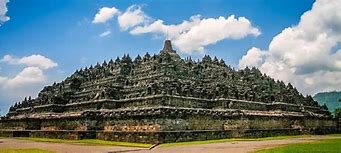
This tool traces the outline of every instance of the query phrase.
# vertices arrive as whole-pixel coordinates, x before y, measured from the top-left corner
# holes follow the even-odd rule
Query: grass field
[[[43,142],[64,143],[74,143],[96,145],[109,145],[118,146],[137,147],[148,148],[152,146],[152,144],[135,143],[123,142],[106,141],[102,140],[94,139],[72,140],[59,139],[41,138],[21,137],[16,139],[29,140],[30,140],[38,142]],[[256,138],[242,138],[244,139],[239,138],[221,139],[215,140],[195,141],[185,142],[165,143],[160,145],[160,146],[165,147],[170,147],[186,145],[204,144],[217,143],[225,142],[240,141],[256,141],[275,140],[279,140],[292,138],[309,137],[309,135],[296,135],[294,136],[278,136],[274,137]]]
[[[286,145],[274,148],[269,149],[265,149],[254,152],[257,153],[340,153],[341,151],[341,139],[326,139],[328,140],[323,140],[315,142],[306,143],[302,143]]]
[[[152,146],[152,144],[135,143],[125,142],[106,141],[103,140],[93,139],[73,140],[58,139],[42,138],[35,138],[25,137],[21,137],[16,139],[26,140],[30,140],[38,142],[45,142],[62,143],[74,143],[90,145],[107,145],[120,146],[133,147],[137,147],[148,148]]]
[[[340,138],[341,134],[331,134],[328,136],[339,136]]]
[[[257,141],[274,140],[280,140],[294,138],[310,137],[310,135],[296,135],[294,136],[277,136],[273,137],[255,138],[238,138],[222,139],[214,140],[196,141],[184,142],[168,143],[162,144],[159,146],[165,147],[169,147],[185,145],[205,144],[216,143],[226,142],[241,141]]]
[[[123,142],[119,142],[107,141],[95,139],[74,140],[55,139],[45,138],[36,138],[22,137],[16,139],[29,140],[40,142],[44,142],[63,143],[74,143],[90,145],[109,145],[118,146],[137,147],[148,148],[152,146],[152,144],[135,143]],[[273,137],[257,138],[242,138],[244,139],[238,138],[223,139],[213,140],[198,141],[182,142],[170,143],[166,143],[159,145],[162,147],[172,147],[186,145],[206,144],[215,143],[227,142],[240,141],[258,141],[275,140],[279,140],[295,138],[310,137],[313,135],[296,135],[294,136],[277,136]],[[341,136],[341,134],[332,134],[334,135],[329,135],[332,136]]]
[[[53,153],[55,152],[45,150],[37,149],[0,149],[0,153]]]

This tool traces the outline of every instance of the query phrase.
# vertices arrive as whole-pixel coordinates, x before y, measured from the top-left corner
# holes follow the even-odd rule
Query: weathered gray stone
[[[286,85],[281,81],[277,81],[262,73],[256,68],[246,68],[242,70],[235,70],[216,57],[212,58],[206,54],[201,61],[194,61],[190,58],[182,59],[172,47],[170,40],[166,40],[164,47],[159,54],[151,56],[147,52],[144,57],[137,56],[133,61],[128,54],[115,60],[105,61],[101,64],[78,70],[63,81],[43,88],[36,99],[28,97],[10,107],[9,112],[0,122],[0,129],[15,130],[36,130],[30,135],[37,136],[58,137],[58,131],[69,130],[62,132],[61,137],[82,138],[77,131],[90,132],[96,129],[97,138],[124,141],[155,142],[183,141],[220,138],[211,134],[222,133],[224,138],[234,136],[262,136],[282,129],[282,133],[292,133],[287,130],[297,134],[297,129],[332,129],[336,128],[337,123],[325,107],[320,105],[309,96],[305,97],[296,90],[290,83]],[[190,134],[178,134],[185,131],[197,136],[190,139]],[[125,135],[119,132],[127,132],[131,137]],[[1,132],[7,136],[9,132]],[[252,131],[260,132],[253,135]],[[270,133],[265,130],[272,130]],[[238,130],[232,132],[228,130]]]

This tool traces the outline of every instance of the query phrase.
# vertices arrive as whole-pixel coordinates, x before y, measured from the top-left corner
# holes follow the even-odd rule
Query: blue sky
[[[8,3],[8,15],[12,18],[1,27],[0,48],[2,56],[8,54],[19,56],[23,56],[33,54],[41,54],[54,60],[60,65],[59,68],[70,73],[76,68],[121,55],[126,52],[136,55],[138,53],[143,54],[147,51],[155,53],[161,48],[164,38],[154,39],[151,35],[133,36],[126,32],[122,32],[114,20],[106,25],[95,25],[90,23],[97,12],[99,8],[106,6],[118,8],[124,10],[134,4],[142,5],[144,12],[150,16],[155,18],[162,19],[169,24],[176,24],[185,20],[194,15],[199,14],[205,17],[211,17],[228,16],[232,14],[247,17],[257,28],[258,26],[262,33],[258,38],[251,37],[239,40],[226,40],[219,42],[215,45],[210,45],[207,49],[208,54],[216,55],[227,60],[231,64],[236,66],[242,55],[251,47],[256,45],[262,47],[266,47],[276,33],[277,34],[284,28],[298,22],[300,15],[311,8],[313,1],[304,0],[298,2],[294,0],[284,1],[218,1],[194,3],[194,1],[161,1],[157,2],[145,1],[117,1],[111,0],[103,1],[81,0],[55,0],[51,1],[39,0],[32,0],[28,1],[12,1]],[[97,36],[108,28],[112,29],[112,34],[108,37],[102,39]],[[89,58],[88,62],[84,64],[79,64],[80,58]]]
[[[158,20],[163,20],[163,25],[177,25],[185,21],[190,21],[192,16],[200,15],[198,20],[202,21],[206,19],[218,19],[221,15],[225,19],[235,14],[236,23],[240,21],[237,17],[244,17],[250,22],[249,29],[245,31],[244,35],[237,38],[228,34],[218,40],[202,45],[204,50],[192,49],[183,52],[180,44],[175,46],[182,57],[191,56],[195,58],[201,58],[205,53],[222,58],[229,64],[237,68],[242,66],[240,62],[242,58],[247,59],[251,53],[257,53],[260,62],[268,59],[263,57],[263,52],[271,52],[270,44],[275,36],[280,35],[285,28],[290,27],[295,28],[301,21],[303,13],[312,9],[313,0],[278,0],[274,1],[266,0],[228,0],[198,1],[191,0],[183,1],[178,0],[172,1],[168,0],[156,1],[84,0],[0,0],[6,7],[8,11],[2,14],[0,9],[0,15],[11,18],[9,20],[0,22],[0,76],[0,86],[2,77],[4,82],[14,78],[26,68],[34,66],[38,69],[31,69],[38,73],[42,81],[29,80],[27,84],[23,83],[12,88],[2,89],[0,96],[0,109],[2,114],[6,112],[9,105],[26,96],[35,96],[43,86],[60,81],[71,74],[77,69],[128,53],[134,57],[138,54],[143,55],[147,52],[157,54],[162,47],[165,37],[165,33],[154,31],[136,34],[130,32],[136,27],[141,27],[150,25]],[[125,30],[118,22],[118,18],[132,6],[136,10],[140,10],[147,21],[144,21]],[[120,11],[104,22],[100,23],[94,23],[95,17],[103,6]],[[37,59],[43,62],[39,64],[22,61],[24,57]],[[308,89],[304,85],[296,84],[305,93],[312,94],[317,91]],[[289,82],[294,78],[282,78],[274,75],[274,77]],[[239,30],[238,28],[223,29],[231,32]],[[273,72],[265,67],[263,72]],[[262,67],[253,63],[248,63],[248,65]],[[48,64],[52,65],[47,68],[41,66]],[[108,35],[100,37],[106,31]],[[187,47],[192,44],[186,41]],[[326,87],[320,90],[330,90]],[[256,51],[250,50],[253,46]],[[33,76],[37,75],[29,73]]]

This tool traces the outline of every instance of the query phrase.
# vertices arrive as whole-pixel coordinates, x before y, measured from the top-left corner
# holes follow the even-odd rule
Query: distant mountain
[[[329,92],[324,92],[318,93],[312,98],[315,100],[321,105],[326,104],[329,110],[329,111],[333,112],[336,108],[341,108],[341,101],[340,103],[341,95],[341,91],[333,91]]]

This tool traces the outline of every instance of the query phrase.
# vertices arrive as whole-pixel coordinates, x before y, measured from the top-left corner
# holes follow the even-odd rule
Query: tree
[[[338,108],[334,110],[334,113],[336,118],[340,118],[341,116],[341,108]]]
[[[328,108],[326,104],[326,103],[322,105],[322,108],[326,110],[328,110]]]
[[[341,116],[341,107],[338,108],[334,110],[334,114],[336,118],[340,118]],[[338,101],[341,105],[341,99],[340,99]]]

